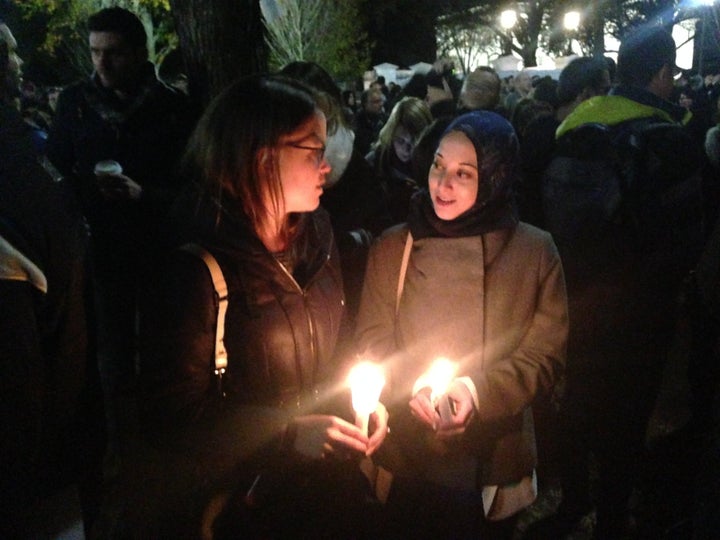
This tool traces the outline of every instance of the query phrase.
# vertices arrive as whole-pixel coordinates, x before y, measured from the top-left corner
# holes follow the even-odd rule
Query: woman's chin
[[[434,210],[437,217],[442,220],[447,221],[452,221],[461,214],[457,211],[454,205],[448,205],[434,204]]]

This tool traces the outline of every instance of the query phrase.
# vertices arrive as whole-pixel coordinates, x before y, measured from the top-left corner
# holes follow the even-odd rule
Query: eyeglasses
[[[314,151],[315,155],[316,167],[320,168],[325,156],[326,146],[324,145],[317,147],[309,146],[293,143],[286,143],[286,146],[288,146],[299,149],[306,150]]]

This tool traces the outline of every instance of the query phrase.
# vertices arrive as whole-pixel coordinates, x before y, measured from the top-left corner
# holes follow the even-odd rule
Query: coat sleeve
[[[521,334],[516,346],[512,347],[508,355],[484,371],[472,375],[478,398],[478,414],[481,421],[492,421],[519,414],[531,404],[539,394],[550,392],[563,371],[565,365],[568,329],[568,311],[564,275],[559,254],[549,235],[543,235],[544,241],[541,246],[537,265],[525,267],[527,272],[537,271],[531,275],[536,282],[534,297],[530,299],[534,307],[525,331]]]

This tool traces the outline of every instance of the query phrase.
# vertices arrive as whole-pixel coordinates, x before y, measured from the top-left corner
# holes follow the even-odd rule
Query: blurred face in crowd
[[[463,83],[459,98],[459,103],[460,107],[468,109],[491,109],[497,106],[499,101],[500,89],[500,82],[496,75],[487,71],[479,70],[467,76]]]
[[[453,220],[474,206],[477,197],[479,185],[479,172],[477,156],[473,145],[465,134],[453,131],[443,137],[435,154],[435,158],[431,166],[428,179],[429,190],[436,215],[442,220]]]
[[[398,126],[393,137],[393,147],[396,155],[399,160],[404,163],[408,163],[410,160],[412,155],[412,151],[414,147],[414,139],[408,130],[403,126]]]
[[[684,92],[680,94],[678,102],[680,106],[690,110],[693,104],[693,100],[692,97],[688,94]]]
[[[382,112],[384,101],[383,95],[380,90],[376,90],[371,92],[368,96],[365,107],[366,111],[371,114],[378,115]]]
[[[53,111],[55,111],[57,105],[57,101],[61,92],[61,87],[54,86],[56,87],[50,87],[47,91],[47,96],[48,104]]]
[[[23,62],[21,58],[12,50],[9,55],[9,59],[8,70],[12,80],[15,86],[20,87],[22,79],[22,66]]]
[[[530,74],[524,71],[519,72],[514,80],[514,86],[517,91],[523,95],[526,95],[530,93],[532,89],[532,79]]]
[[[89,46],[93,65],[102,86],[110,90],[122,91],[130,89],[136,84],[140,69],[146,60],[146,53],[144,49],[133,47],[129,45],[123,36],[115,32],[90,32],[89,39]]]
[[[453,95],[448,83],[443,76],[442,80],[443,88],[440,88],[430,85],[427,86],[427,92],[425,98],[426,103],[430,106],[433,106],[435,103],[446,100],[453,99]]]

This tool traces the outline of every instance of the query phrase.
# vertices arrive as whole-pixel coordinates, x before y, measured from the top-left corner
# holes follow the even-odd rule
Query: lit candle
[[[349,380],[352,396],[352,403],[356,416],[355,423],[367,436],[368,432],[369,416],[375,411],[378,405],[380,394],[385,383],[385,379],[381,369],[376,365],[369,362],[361,362],[352,369],[349,376]]]
[[[446,393],[448,388],[454,377],[456,369],[456,365],[448,359],[443,357],[439,357],[434,361],[425,377],[431,389],[431,403],[436,406],[439,399],[442,395]]]

